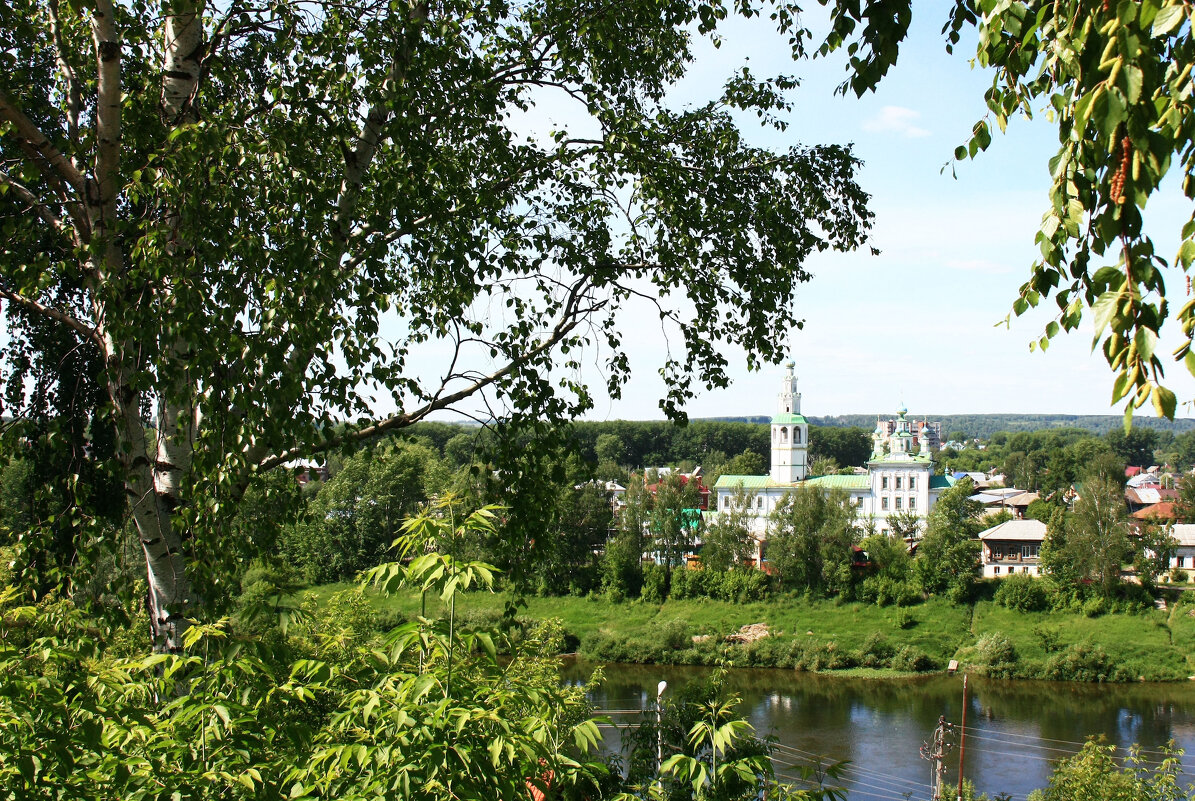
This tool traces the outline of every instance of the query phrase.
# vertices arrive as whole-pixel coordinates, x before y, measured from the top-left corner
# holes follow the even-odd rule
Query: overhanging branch
[[[538,344],[512,360],[499,370],[479,378],[461,389],[444,395],[442,385],[430,401],[413,411],[397,414],[367,426],[342,433],[314,446],[292,448],[263,460],[258,466],[259,471],[268,470],[300,457],[325,452],[349,442],[356,442],[414,425],[432,413],[446,408],[496,383],[551,350],[573,331],[581,321],[602,307],[603,303],[581,304],[591,285],[582,277],[571,286],[558,322],[550,334]]]

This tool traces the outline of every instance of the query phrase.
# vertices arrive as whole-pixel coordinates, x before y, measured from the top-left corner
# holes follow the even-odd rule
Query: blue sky
[[[968,62],[973,49],[964,41],[953,56],[946,54],[940,32],[948,5],[938,2],[920,4],[900,62],[873,95],[838,97],[832,93],[844,74],[840,57],[791,64],[784,41],[767,33],[767,24],[735,22],[726,27],[721,49],[700,45],[693,70],[672,96],[679,103],[708,97],[732,70],[747,62],[758,77],[781,72],[801,77],[790,128],[782,134],[758,129],[753,118],[743,119],[744,128],[758,130],[758,143],[782,148],[797,142],[852,142],[865,165],[860,178],[877,218],[872,242],[882,254],[821,254],[808,264],[815,277],[797,290],[797,308],[806,326],[790,336],[806,414],[826,415],[893,410],[903,401],[914,414],[1019,412],[1109,414],[1112,376],[1100,354],[1091,352],[1090,328],[1054,341],[1047,353],[1028,350],[1051,316],[1046,306],[1001,326],[1036,254],[1034,235],[1047,204],[1048,160],[1056,148],[1056,131],[1044,118],[1017,121],[976,161],[957,164],[957,179],[941,169],[985,112],[982,96],[991,79]],[[599,400],[592,419],[659,419],[657,401],[664,389],[656,374],[666,348],[657,330],[643,329],[632,362],[636,372],[620,401]],[[734,381],[730,389],[704,394],[688,407],[693,417],[771,413],[781,368],[748,373],[742,353],[729,353]],[[1149,224],[1164,257],[1175,253],[1178,229],[1191,207],[1173,190],[1151,203]],[[1168,384],[1183,400],[1195,397],[1195,382],[1179,364],[1167,365]],[[1185,279],[1177,269],[1167,279],[1172,306],[1181,305]],[[1175,326],[1162,340],[1167,355],[1178,343]]]

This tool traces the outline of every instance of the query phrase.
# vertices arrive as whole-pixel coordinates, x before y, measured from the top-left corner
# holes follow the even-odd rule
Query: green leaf
[[[1140,358],[1145,361],[1149,361],[1153,357],[1157,340],[1157,333],[1151,329],[1146,327],[1139,327],[1134,336],[1134,341]]]
[[[1108,291],[1100,296],[1092,306],[1095,330],[1095,337],[1100,337],[1116,312],[1120,293],[1116,291]]]
[[[1176,407],[1177,400],[1175,394],[1166,388],[1159,385],[1154,387],[1152,398],[1154,406],[1158,416],[1173,419]]]
[[[1155,17],[1151,31],[1151,35],[1156,38],[1167,34],[1181,25],[1186,15],[1186,7],[1182,2],[1160,8]]]

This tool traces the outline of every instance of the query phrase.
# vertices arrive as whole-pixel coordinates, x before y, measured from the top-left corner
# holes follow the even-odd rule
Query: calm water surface
[[[928,800],[930,764],[919,756],[920,744],[929,740],[940,715],[958,725],[962,708],[962,678],[941,676],[887,680],[844,678],[787,671],[739,669],[729,672],[729,689],[743,698],[742,712],[761,734],[771,733],[778,738],[777,765],[808,764],[817,757],[850,761],[844,781],[853,801]],[[1054,761],[1078,749],[1087,736],[1102,735],[1120,748],[1140,743],[1147,758],[1160,758],[1151,751],[1173,740],[1190,755],[1183,758],[1186,782],[1195,782],[1195,683],[1105,685],[991,680],[970,678],[963,773],[983,792],[1008,794],[1021,800],[1034,788],[1045,786]],[[706,668],[623,665],[605,665],[605,683],[590,695],[599,710],[640,710],[653,698],[661,678],[674,687],[709,674]],[[565,680],[582,681],[594,666],[578,662],[565,667]],[[958,777],[958,746],[947,756],[946,784],[953,787]],[[609,744],[617,751],[619,740],[617,727],[604,729]],[[616,723],[635,720],[635,714],[612,714]]]

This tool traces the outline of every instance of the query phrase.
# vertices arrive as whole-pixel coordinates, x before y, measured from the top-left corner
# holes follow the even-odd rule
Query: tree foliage
[[[846,494],[840,491],[825,493],[820,488],[800,487],[793,492],[786,494],[769,517],[769,535],[766,545],[765,557],[777,573],[781,586],[786,590],[807,592],[817,595],[843,593],[851,588],[852,548],[861,537],[855,523],[855,508]]]
[[[752,145],[734,123],[736,113],[757,112],[763,125],[783,129],[793,79],[735,72],[709,102],[678,110],[666,102],[667,89],[684,76],[696,37],[712,37],[727,14],[769,15],[780,32],[804,40],[790,3],[635,2],[606,5],[580,0],[480,3],[472,0],[245,5],[202,2],[61,4],[55,0],[17,0],[0,11],[7,69],[0,72],[0,183],[6,191],[0,294],[10,315],[17,309],[66,330],[102,367],[98,376],[117,436],[120,473],[147,562],[153,623],[161,648],[180,648],[184,609],[196,596],[188,580],[188,538],[207,539],[214,512],[235,502],[255,472],[418,422],[437,410],[461,407],[488,419],[563,420],[591,407],[590,391],[557,371],[579,371],[583,352],[595,353],[616,396],[629,370],[618,314],[640,302],[679,332],[683,343],[661,368],[668,385],[662,409],[677,419],[696,390],[728,382],[722,345],[742,345],[752,365],[780,358],[778,331],[795,325],[792,291],[811,252],[858,247],[871,223],[850,149],[829,144],[768,151]],[[527,135],[523,124],[551,95],[574,105],[581,123]],[[429,351],[448,354],[430,371],[414,366]],[[373,408],[376,397],[388,398],[397,411],[379,419]]]
[[[1174,0],[1129,0],[1092,4],[1074,0],[1022,0],[1000,3],[983,0],[955,0],[943,30],[951,50],[965,27],[977,28],[976,62],[991,69],[992,85],[986,93],[987,115],[976,123],[969,141],[955,149],[958,162],[974,158],[991,144],[994,128],[1004,131],[1014,116],[1044,114],[1058,126],[1059,149],[1048,165],[1052,179],[1037,240],[1041,255],[1014,303],[1012,313],[1020,316],[1052,296],[1057,310],[1037,344],[1045,349],[1056,334],[1077,330],[1085,314],[1094,324],[1098,344],[1115,376],[1111,403],[1126,400],[1126,423],[1133,410],[1150,401],[1159,416],[1173,417],[1177,396],[1162,384],[1164,364],[1157,347],[1159,331],[1173,315],[1185,340],[1174,356],[1195,374],[1195,299],[1175,309],[1168,301],[1162,270],[1171,262],[1188,271],[1195,256],[1195,216],[1182,227],[1180,249],[1172,256],[1158,253],[1145,225],[1144,208],[1173,170],[1186,177],[1195,169],[1195,154],[1189,146],[1195,132],[1191,73],[1195,58],[1190,5]],[[897,58],[912,17],[912,3],[906,0],[890,4],[882,16],[857,3],[822,0],[831,10],[831,29],[820,52],[849,47],[848,76],[841,88],[860,95],[874,88]],[[1181,188],[1187,198],[1195,198],[1195,183],[1187,179]]]

